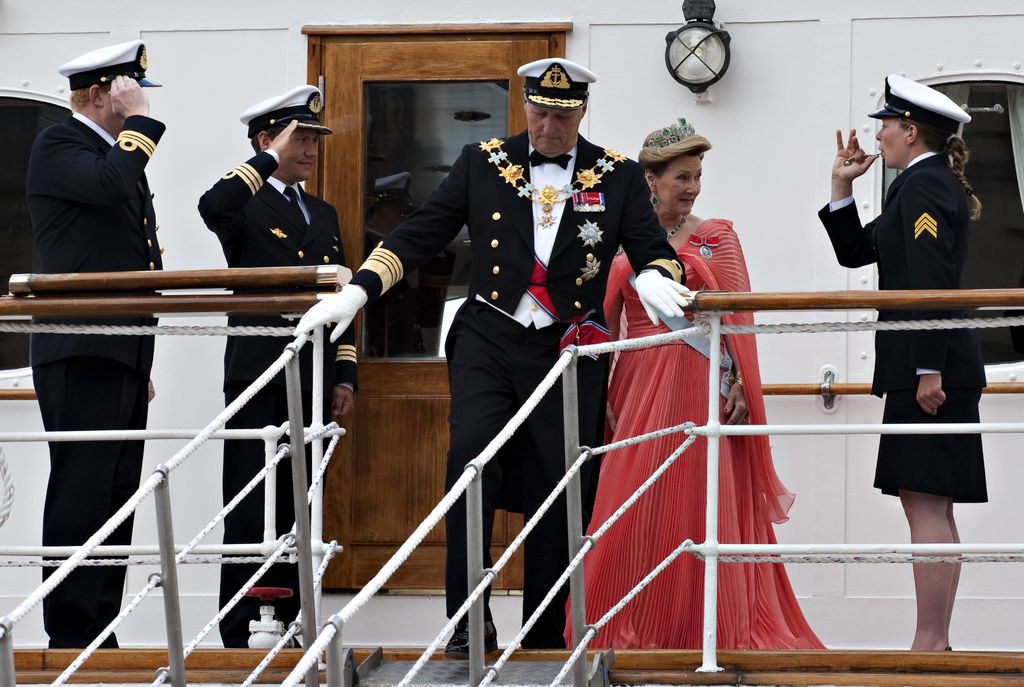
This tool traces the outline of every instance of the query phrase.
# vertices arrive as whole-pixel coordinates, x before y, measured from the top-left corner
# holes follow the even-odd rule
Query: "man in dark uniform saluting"
[[[70,79],[72,116],[44,130],[35,141],[29,163],[26,194],[36,247],[43,273],[156,270],[162,268],[152,198],[144,171],[166,126],[149,117],[149,102],[141,87],[158,85],[146,79],[147,52],[140,40],[94,50],[60,67],[59,74]],[[119,336],[34,334],[31,338],[31,360],[35,388],[45,430],[145,429],[152,388],[149,380],[154,344],[153,336]],[[44,545],[82,545],[138,489],[144,442],[111,441],[49,444],[51,466],[44,509],[42,541]],[[44,625],[52,648],[87,646],[119,612],[125,577],[124,566],[79,568],[43,601]],[[63,323],[98,324],[156,324],[152,318],[59,320]],[[106,544],[130,545],[133,520],[131,516],[106,540]],[[113,634],[101,646],[117,647]]]
[[[305,192],[302,187],[317,163],[319,138],[332,132],[318,121],[323,101],[318,88],[304,85],[256,104],[240,116],[256,155],[231,170],[200,198],[199,211],[205,223],[219,238],[229,267],[345,264],[337,214],[331,205]],[[285,344],[279,337],[229,336],[225,354],[225,404],[230,404],[279,357]],[[356,380],[354,334],[350,327],[336,346],[326,344],[324,366],[325,412],[339,420],[351,411]],[[283,423],[288,417],[285,379],[283,371],[227,423],[228,428],[255,428]],[[227,503],[265,464],[263,441],[225,441],[222,496]],[[224,543],[251,543],[263,540],[263,492],[262,485],[249,494],[225,520]],[[247,647],[250,621],[259,619],[259,601],[245,597],[219,624],[225,647]],[[262,578],[260,585],[292,588],[294,596],[276,601],[278,617],[286,623],[294,619],[299,609],[298,576],[295,566],[278,564]],[[277,470],[277,536],[289,531],[295,521],[290,469]],[[258,568],[257,564],[223,566],[221,575],[220,600],[222,607]],[[285,322],[278,316],[233,316],[228,323],[234,326],[281,326]],[[306,346],[300,356],[302,389],[309,393],[312,381],[311,346]],[[311,420],[311,396],[303,394],[305,423]]]
[[[457,315],[446,342],[451,400],[447,483],[449,487],[518,409],[554,363],[563,344],[607,340],[602,311],[608,267],[621,244],[638,275],[636,288],[651,314],[682,315],[679,305],[685,303],[682,270],[649,204],[647,188],[637,164],[618,153],[590,143],[577,133],[587,107],[588,84],[597,79],[588,69],[564,59],[544,59],[521,66],[528,130],[505,141],[496,139],[466,146],[445,180],[424,205],[384,239],[341,292],[319,303],[300,321],[297,332],[334,320],[342,329],[368,300],[377,297],[446,245],[465,224],[469,227],[472,254],[469,297]],[[496,499],[502,486],[502,467],[510,457],[523,480],[519,497],[529,518],[564,473],[561,391],[556,385],[516,435],[517,454],[489,464],[484,474],[484,567],[490,566],[489,547]],[[524,620],[534,611],[569,561],[564,496],[528,538],[525,551]],[[583,445],[600,444],[607,360],[581,360],[579,370],[580,440]],[[447,521],[447,611],[450,618],[467,597],[465,504],[462,500],[449,511]],[[565,593],[563,589],[523,641],[526,648],[564,648]],[[467,657],[469,637],[463,621],[447,645],[447,656]],[[488,651],[498,647],[489,608],[485,612],[485,646]]]

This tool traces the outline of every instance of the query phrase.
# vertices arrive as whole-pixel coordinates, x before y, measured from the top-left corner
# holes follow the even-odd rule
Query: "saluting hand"
[[[930,374],[922,374],[918,376],[919,382],[916,398],[917,402],[924,412],[930,415],[937,415],[938,408],[945,402],[946,396],[942,388],[941,374],[937,373]]]
[[[113,113],[122,120],[133,115],[140,115],[149,116],[149,105],[148,98],[139,83],[134,79],[120,74],[111,82],[110,99]]]
[[[280,157],[285,149],[288,145],[292,136],[298,125],[298,120],[292,120],[273,140],[270,144],[268,150],[273,150]]]

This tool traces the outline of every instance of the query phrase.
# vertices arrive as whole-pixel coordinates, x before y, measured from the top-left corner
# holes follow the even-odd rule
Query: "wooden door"
[[[538,26],[356,27],[310,28],[310,84],[322,76],[325,90],[324,121],[335,133],[324,139],[316,184],[321,196],[338,209],[345,253],[353,270],[375,244],[438,185],[464,144],[525,129],[518,66],[538,58],[564,55],[564,36],[570,24]],[[335,539],[346,548],[327,572],[326,588],[353,589],[367,582],[443,496],[448,434],[449,391],[443,349],[443,335],[468,281],[468,239],[463,231],[451,245],[366,310],[358,322],[359,384],[354,415],[347,423],[348,432],[329,471],[325,501],[325,540]],[[441,589],[444,585],[444,525],[438,526],[388,585],[394,589]],[[493,534],[495,558],[518,531],[522,517],[498,513]],[[495,587],[521,589],[521,560],[498,579]]]

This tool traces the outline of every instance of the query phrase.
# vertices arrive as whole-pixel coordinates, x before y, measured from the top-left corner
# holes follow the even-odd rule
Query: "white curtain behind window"
[[[1019,192],[1024,204],[1024,87],[1017,85],[1007,85],[1008,101],[1007,105],[1015,170]]]

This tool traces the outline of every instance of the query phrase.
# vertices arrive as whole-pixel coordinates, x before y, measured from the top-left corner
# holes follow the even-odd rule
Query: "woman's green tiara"
[[[684,118],[679,118],[677,122],[650,136],[645,145],[651,148],[659,148],[668,146],[680,142],[689,137],[695,135],[695,128]]]

